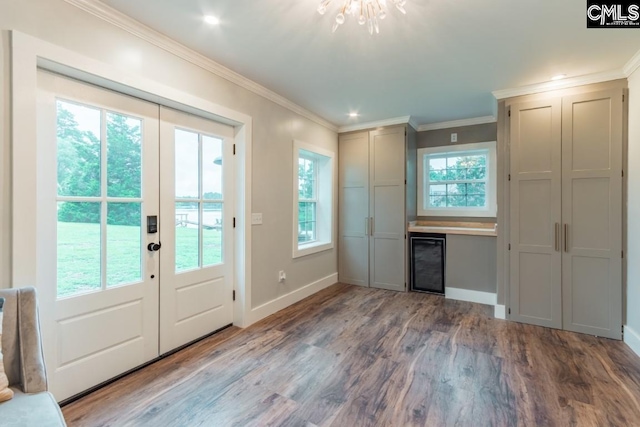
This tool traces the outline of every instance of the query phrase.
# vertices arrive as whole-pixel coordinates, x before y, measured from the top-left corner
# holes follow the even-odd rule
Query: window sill
[[[305,244],[293,249],[293,259],[298,258],[317,253],[329,250],[334,248],[333,242],[312,242],[314,243]]]

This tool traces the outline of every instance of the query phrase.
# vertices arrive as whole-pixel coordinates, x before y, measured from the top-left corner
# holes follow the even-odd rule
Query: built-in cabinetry
[[[405,291],[407,280],[407,255],[406,232],[407,222],[415,219],[415,140],[414,131],[406,125],[340,135],[339,142],[339,280],[343,283],[400,291]],[[408,183],[413,191],[407,191]]]
[[[506,105],[510,115],[510,261],[509,319],[517,321],[619,339],[621,335],[622,288],[623,126],[623,87],[600,91],[559,97],[507,100]]]

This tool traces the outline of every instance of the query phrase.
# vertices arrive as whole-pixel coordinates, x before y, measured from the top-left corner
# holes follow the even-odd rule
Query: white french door
[[[156,358],[161,354],[232,323],[232,185],[226,175],[231,173],[232,158],[228,157],[233,141],[233,128],[161,108],[162,115],[172,122],[161,123],[159,105],[79,82],[44,71],[38,71],[38,148],[37,152],[38,230],[37,252],[39,276],[47,279],[38,283],[44,349],[50,388],[58,402]],[[156,217],[157,231],[148,230],[148,221]]]
[[[167,108],[161,107],[160,113],[161,121],[161,168],[160,183],[162,204],[161,217],[166,219],[163,225],[160,302],[160,352],[164,353],[232,323],[233,319],[232,297],[233,212],[232,196],[234,192],[232,176],[234,128]]]

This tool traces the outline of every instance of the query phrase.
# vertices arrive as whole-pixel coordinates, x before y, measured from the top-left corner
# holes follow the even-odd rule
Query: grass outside
[[[66,297],[79,293],[101,289],[101,247],[100,224],[58,222],[58,244],[57,277],[58,297]],[[109,225],[106,233],[107,243],[107,286],[111,287],[141,281],[141,266],[140,227]],[[197,268],[199,264],[199,256],[198,228],[176,227],[176,271],[179,272]],[[222,233],[217,230],[203,230],[203,266],[219,264],[222,260]]]

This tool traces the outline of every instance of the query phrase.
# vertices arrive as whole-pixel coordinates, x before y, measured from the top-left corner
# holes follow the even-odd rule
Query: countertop
[[[444,234],[470,235],[477,236],[486,236],[493,237],[497,236],[497,224],[493,223],[461,222],[426,221],[425,221],[414,221],[409,223],[408,230],[410,232],[437,233]]]

